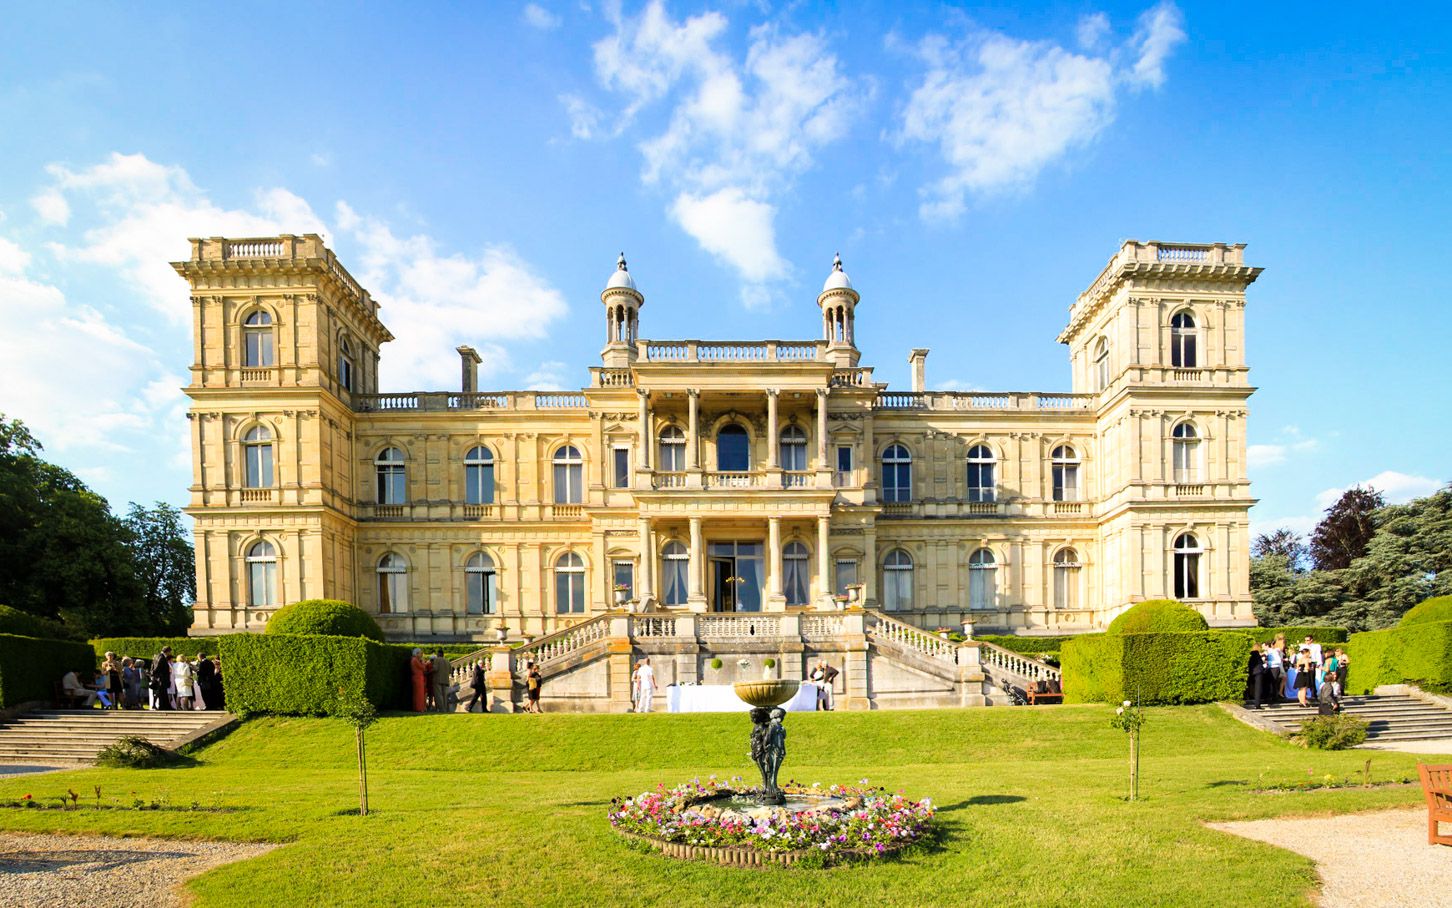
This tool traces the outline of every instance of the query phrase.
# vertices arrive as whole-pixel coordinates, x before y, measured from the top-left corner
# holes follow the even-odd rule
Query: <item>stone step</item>
[[[68,710],[36,710],[27,712],[23,715],[28,718],[64,718],[101,721],[167,719],[188,719],[222,714],[221,710],[131,710],[72,709]]]

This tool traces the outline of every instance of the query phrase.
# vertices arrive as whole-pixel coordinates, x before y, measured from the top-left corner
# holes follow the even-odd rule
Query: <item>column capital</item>
[[[774,398],[778,396],[780,389],[772,387],[773,388],[768,388],[764,391],[768,396]]]
[[[700,389],[692,387],[687,389],[687,394],[690,399],[698,399],[700,395]]]

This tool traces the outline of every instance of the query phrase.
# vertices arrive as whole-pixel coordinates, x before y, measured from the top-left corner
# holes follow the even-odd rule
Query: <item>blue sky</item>
[[[1268,270],[1250,290],[1247,348],[1255,385],[1250,433],[1257,530],[1280,524],[1307,530],[1338,489],[1372,480],[1397,501],[1448,481],[1447,260],[1452,242],[1452,30],[1446,5],[1235,4],[1057,3],[1029,6],[540,3],[536,4],[149,6],[53,3],[9,7],[0,34],[0,412],[30,423],[51,454],[113,501],[185,500],[190,477],[182,386],[191,357],[187,289],[165,263],[185,257],[187,236],[319,231],[376,296],[398,341],[384,349],[383,383],[392,390],[453,387],[456,344],[473,343],[485,356],[482,383],[494,387],[579,387],[604,340],[598,293],[622,248],[645,295],[645,337],[815,337],[815,295],[838,249],[860,293],[857,340],[880,379],[906,386],[908,349],[928,345],[930,387],[1066,391],[1067,351],[1053,342],[1072,301],[1125,238],[1248,243],[1247,260]]]

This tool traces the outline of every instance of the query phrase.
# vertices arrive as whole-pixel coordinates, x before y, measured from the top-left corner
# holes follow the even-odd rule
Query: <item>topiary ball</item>
[[[1399,622],[1402,626],[1436,622],[1443,622],[1452,621],[1452,596],[1440,596],[1425,600],[1407,611]]]
[[[352,604],[336,600],[313,599],[300,601],[280,608],[267,623],[265,632],[271,634],[365,637],[381,642],[386,638],[374,618]]]
[[[1208,623],[1198,611],[1176,600],[1161,599],[1144,601],[1133,606],[1114,619],[1105,632],[1111,634],[1170,633],[1203,631],[1208,629]]]

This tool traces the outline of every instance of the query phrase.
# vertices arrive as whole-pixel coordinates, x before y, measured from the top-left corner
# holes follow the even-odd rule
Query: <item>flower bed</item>
[[[923,841],[933,835],[935,809],[930,799],[915,801],[863,783],[859,786],[806,787],[789,784],[782,789],[787,796],[815,796],[837,799],[839,803],[819,809],[794,812],[783,809],[768,810],[752,818],[711,803],[738,795],[756,795],[758,791],[740,784],[739,777],[726,784],[713,776],[704,782],[697,778],[667,790],[663,785],[632,798],[612,800],[608,818],[615,831],[633,840],[643,842],[672,857],[703,859],[730,865],[792,864],[799,863],[822,865],[853,859],[879,857]]]

